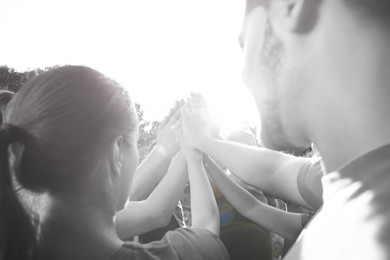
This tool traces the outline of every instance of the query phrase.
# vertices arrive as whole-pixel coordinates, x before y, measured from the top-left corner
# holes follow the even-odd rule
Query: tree
[[[17,72],[12,68],[7,67],[9,66],[1,66],[0,69],[0,88],[2,89],[6,89],[15,92],[17,92],[20,88],[27,80],[27,74],[30,72],[19,73],[21,72]]]
[[[18,72],[14,69],[7,66],[0,66],[0,89],[4,89],[12,91],[16,93],[23,85],[26,81],[35,76],[43,72],[51,70],[58,67],[59,66],[46,67],[43,69],[38,68],[34,70],[31,70],[23,72]]]
[[[140,157],[140,162],[147,156],[150,151],[154,146],[156,138],[156,134],[158,126],[158,122],[157,121],[153,121],[151,122],[144,119],[143,113],[144,113],[139,103],[135,103],[135,105],[138,117],[139,122],[138,127],[139,125],[139,136],[138,145]]]

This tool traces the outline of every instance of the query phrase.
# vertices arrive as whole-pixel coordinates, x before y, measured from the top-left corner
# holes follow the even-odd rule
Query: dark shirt
[[[151,259],[155,260],[162,259],[172,260],[181,259],[185,260],[190,259],[202,259],[206,260],[211,259],[229,259],[229,256],[224,246],[218,236],[206,230],[193,228],[189,229],[180,228],[169,232],[159,241],[155,241],[147,244],[143,244],[136,242],[127,242],[118,250],[111,255],[105,258],[105,260],[146,260]]]

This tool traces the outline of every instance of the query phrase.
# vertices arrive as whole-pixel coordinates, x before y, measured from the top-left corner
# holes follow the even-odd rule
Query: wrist
[[[196,151],[191,151],[193,152],[186,153],[185,158],[186,156],[187,162],[187,164],[196,164],[203,163],[203,153]]]
[[[171,160],[176,153],[176,152],[169,149],[164,145],[158,143],[155,147],[153,151],[159,156],[164,159],[169,160]]]
[[[204,137],[206,138],[202,138],[199,142],[198,149],[205,153],[208,153],[209,149],[218,141],[216,138],[210,137]]]

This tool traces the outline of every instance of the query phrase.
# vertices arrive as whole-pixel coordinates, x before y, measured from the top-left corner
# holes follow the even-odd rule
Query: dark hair
[[[14,92],[6,90],[0,90],[0,125],[4,124],[3,123],[3,116],[6,106],[13,97],[15,94]]]
[[[389,22],[390,20],[390,1],[388,0],[345,0],[348,6],[361,13],[361,14],[365,14],[370,16],[370,18],[373,18],[379,21],[385,22]]]
[[[379,21],[386,22],[390,21],[390,0],[345,0],[346,4],[350,7],[362,14],[368,15],[372,18],[374,18]],[[256,7],[260,5],[267,7],[272,0],[246,0],[246,4],[245,15],[247,15]]]
[[[267,7],[268,6],[270,1],[273,1],[271,0],[246,0],[246,2],[245,15],[251,14],[249,13],[258,6],[263,6]]]
[[[33,257],[36,243],[36,231],[30,214],[23,205],[16,187],[21,187],[33,192],[47,192],[51,194],[77,194],[87,182],[91,179],[89,173],[94,172],[99,156],[103,155],[106,147],[112,139],[119,135],[126,137],[131,135],[137,126],[137,118],[133,105],[126,92],[119,84],[93,69],[81,66],[65,66],[41,74],[27,82],[15,97],[11,113],[0,130],[0,240],[1,246],[0,259],[27,259]],[[15,154],[14,168],[10,171],[7,147],[11,144],[11,153]],[[23,146],[12,145],[15,142],[20,142]]]

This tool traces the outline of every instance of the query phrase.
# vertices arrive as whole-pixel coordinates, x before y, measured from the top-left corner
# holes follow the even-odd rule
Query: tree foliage
[[[148,154],[153,147],[156,139],[156,134],[158,126],[158,122],[156,121],[148,121],[144,119],[144,113],[139,103],[136,103],[135,105],[138,117],[139,123],[139,134],[138,145],[140,156],[140,161],[142,161]]]
[[[1,66],[0,69],[0,88],[2,89],[6,89],[15,92],[17,92],[20,88],[27,80],[27,78],[29,72],[20,73],[22,72],[17,72],[12,68],[7,67],[9,66]]]

